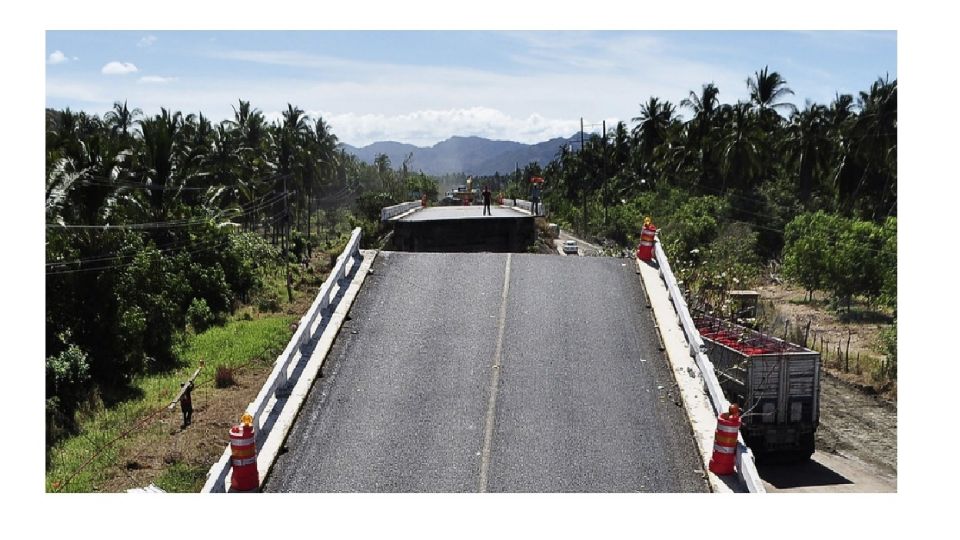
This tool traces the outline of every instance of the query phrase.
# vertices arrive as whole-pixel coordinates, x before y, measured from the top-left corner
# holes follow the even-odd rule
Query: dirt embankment
[[[854,458],[876,468],[879,473],[896,476],[897,470],[897,411],[896,404],[861,391],[829,375],[821,378],[820,426],[817,432],[817,449]]]
[[[128,489],[145,487],[174,468],[188,469],[191,482],[198,483],[197,490],[203,484],[202,476],[221,456],[229,443],[229,431],[249,404],[256,397],[273,368],[274,357],[266,358],[252,358],[245,368],[233,370],[234,385],[222,389],[214,388],[212,372],[201,372],[192,396],[194,410],[191,424],[184,429],[181,425],[181,413],[178,407],[135,432],[106,474],[109,478],[97,490],[103,492],[123,492]],[[316,250],[310,265],[317,274],[317,278],[310,280],[304,279],[295,284],[296,295],[293,303],[283,305],[283,313],[300,316],[308,310],[321,283],[328,273],[337,255]]]
[[[861,461],[880,475],[896,477],[897,472],[897,411],[895,382],[875,380],[865,369],[856,369],[866,366],[866,357],[884,358],[879,346],[880,331],[892,322],[885,314],[866,311],[852,320],[844,321],[828,308],[826,300],[806,301],[806,291],[786,284],[768,284],[758,288],[763,303],[774,308],[774,315],[767,314],[768,320],[776,319],[781,327],[786,320],[796,329],[809,327],[808,345],[819,350],[821,341],[825,344],[821,353],[825,360],[821,381],[820,424],[817,434],[817,449]],[[839,363],[835,356],[838,342],[846,360],[848,338],[850,364]],[[857,366],[854,360],[859,353],[864,366]],[[826,355],[823,350],[832,351]]]
[[[880,347],[880,332],[892,324],[892,316],[881,312],[864,309],[855,310],[853,314],[842,317],[829,308],[827,299],[823,298],[822,293],[815,293],[813,301],[808,302],[805,290],[786,284],[768,283],[757,288],[761,295],[761,310],[773,334],[783,337],[785,328],[788,339],[801,344],[806,336],[808,347],[820,351],[825,370],[835,377],[868,393],[876,394],[882,399],[895,405],[897,394],[896,382],[875,377],[877,366],[885,359]]]

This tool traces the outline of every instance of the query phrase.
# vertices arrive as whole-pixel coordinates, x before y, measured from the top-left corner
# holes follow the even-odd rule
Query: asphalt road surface
[[[686,416],[670,395],[677,395],[633,266],[615,258],[561,257],[527,254],[454,254],[381,252],[328,356],[323,372],[307,400],[281,454],[263,488],[267,492],[697,492],[708,491]]]

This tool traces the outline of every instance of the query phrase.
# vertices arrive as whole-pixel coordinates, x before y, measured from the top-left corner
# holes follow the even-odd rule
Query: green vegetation
[[[659,237],[684,288],[703,299],[719,291],[754,286],[767,267],[776,271],[782,261],[783,275],[803,286],[811,297],[814,291],[829,292],[834,307],[849,314],[857,302],[896,312],[897,113],[897,81],[882,77],[856,96],[838,93],[829,105],[809,103],[801,110],[788,101],[793,93],[780,74],[765,67],[746,79],[749,100],[727,105],[720,101],[721,89],[712,83],[692,92],[678,106],[689,114],[684,121],[673,104],[653,96],[642,102],[631,129],[623,122],[606,127],[606,137],[595,135],[559,148],[555,159],[542,168],[533,163],[495,185],[510,196],[528,197],[531,176],[546,177],[543,196],[552,220],[586,238],[632,247],[637,244],[644,217],[649,215],[660,229]]]
[[[408,169],[408,160],[395,172],[384,155],[371,167],[337,149],[337,138],[322,118],[309,118],[302,109],[289,104],[277,121],[268,123],[261,112],[242,99],[234,108],[234,118],[215,124],[203,115],[162,109],[159,115],[145,117],[140,110],[119,102],[103,117],[64,110],[47,110],[46,179],[46,421],[48,450],[66,437],[81,433],[80,421],[102,408],[111,409],[140,396],[136,381],[145,376],[163,375],[184,367],[181,345],[193,332],[208,336],[246,304],[264,312],[277,312],[294,299],[294,284],[318,278],[306,264],[316,247],[330,252],[343,246],[352,227],[363,227],[365,245],[375,245],[380,234],[379,206],[420,196],[436,197],[438,182]]]
[[[836,303],[850,311],[853,296],[860,296],[894,309],[896,308],[896,217],[890,217],[881,225],[866,221],[817,212],[813,214],[801,214],[788,224],[785,236],[784,259],[784,271],[786,276],[794,279],[810,292],[820,289],[827,289],[832,293]]]
[[[674,105],[653,96],[643,103],[630,131],[623,122],[608,128],[605,137],[591,135],[580,148],[561,146],[554,160],[541,169],[532,165],[517,173],[506,190],[526,197],[523,183],[536,174],[547,178],[544,199],[551,212],[551,219],[574,227],[582,236],[606,238],[628,247],[636,244],[644,216],[649,215],[661,229],[660,238],[686,283],[694,292],[702,288],[726,287],[751,280],[768,260],[782,260],[785,273],[809,290],[829,290],[838,306],[847,307],[858,297],[896,309],[896,121],[897,82],[881,78],[856,97],[838,94],[830,105],[808,103],[802,111],[787,101],[792,93],[780,74],[765,67],[747,79],[750,101],[722,104],[720,88],[708,83],[679,104],[691,114],[685,122]]]
[[[268,366],[290,340],[289,324],[296,320],[295,316],[272,316],[253,320],[236,320],[196,335],[187,335],[174,351],[181,367],[175,371],[135,377],[131,382],[128,392],[128,399],[106,408],[95,393],[78,409],[77,435],[61,440],[49,449],[47,459],[47,491],[89,492],[104,481],[106,471],[114,464],[127,444],[126,434],[144,430],[157,439],[170,436],[159,423],[150,420],[175,417],[174,424],[179,423],[179,409],[167,413],[165,408],[176,395],[183,381],[198,367],[201,360],[205,361],[205,367],[197,381],[197,387],[213,385],[217,366],[233,370],[243,369],[256,360]]]
[[[176,462],[162,472],[162,475],[154,482],[158,487],[169,493],[198,493],[202,488],[206,479],[206,474],[209,469],[205,467],[200,467],[192,466],[180,462]]]

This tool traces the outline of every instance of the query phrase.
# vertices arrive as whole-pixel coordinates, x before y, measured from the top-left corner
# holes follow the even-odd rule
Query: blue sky
[[[186,113],[199,112],[216,121],[230,117],[239,99],[248,100],[272,119],[290,103],[328,121],[342,141],[359,146],[387,139],[428,146],[454,135],[471,135],[533,143],[578,131],[581,116],[591,131],[638,115],[640,104],[652,95],[676,103],[709,81],[718,85],[722,102],[731,103],[747,98],[746,78],[765,66],[780,73],[796,93],[792,101],[801,108],[807,100],[828,104],[836,92],[857,94],[881,76],[897,77],[897,32],[891,31],[236,31],[45,31],[45,94],[48,107],[103,113],[118,99],[153,115],[163,106]]]

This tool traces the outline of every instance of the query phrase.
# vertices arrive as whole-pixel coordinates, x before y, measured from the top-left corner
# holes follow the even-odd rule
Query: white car
[[[567,240],[562,244],[562,249],[565,254],[578,254],[578,249],[577,242],[574,240]]]

